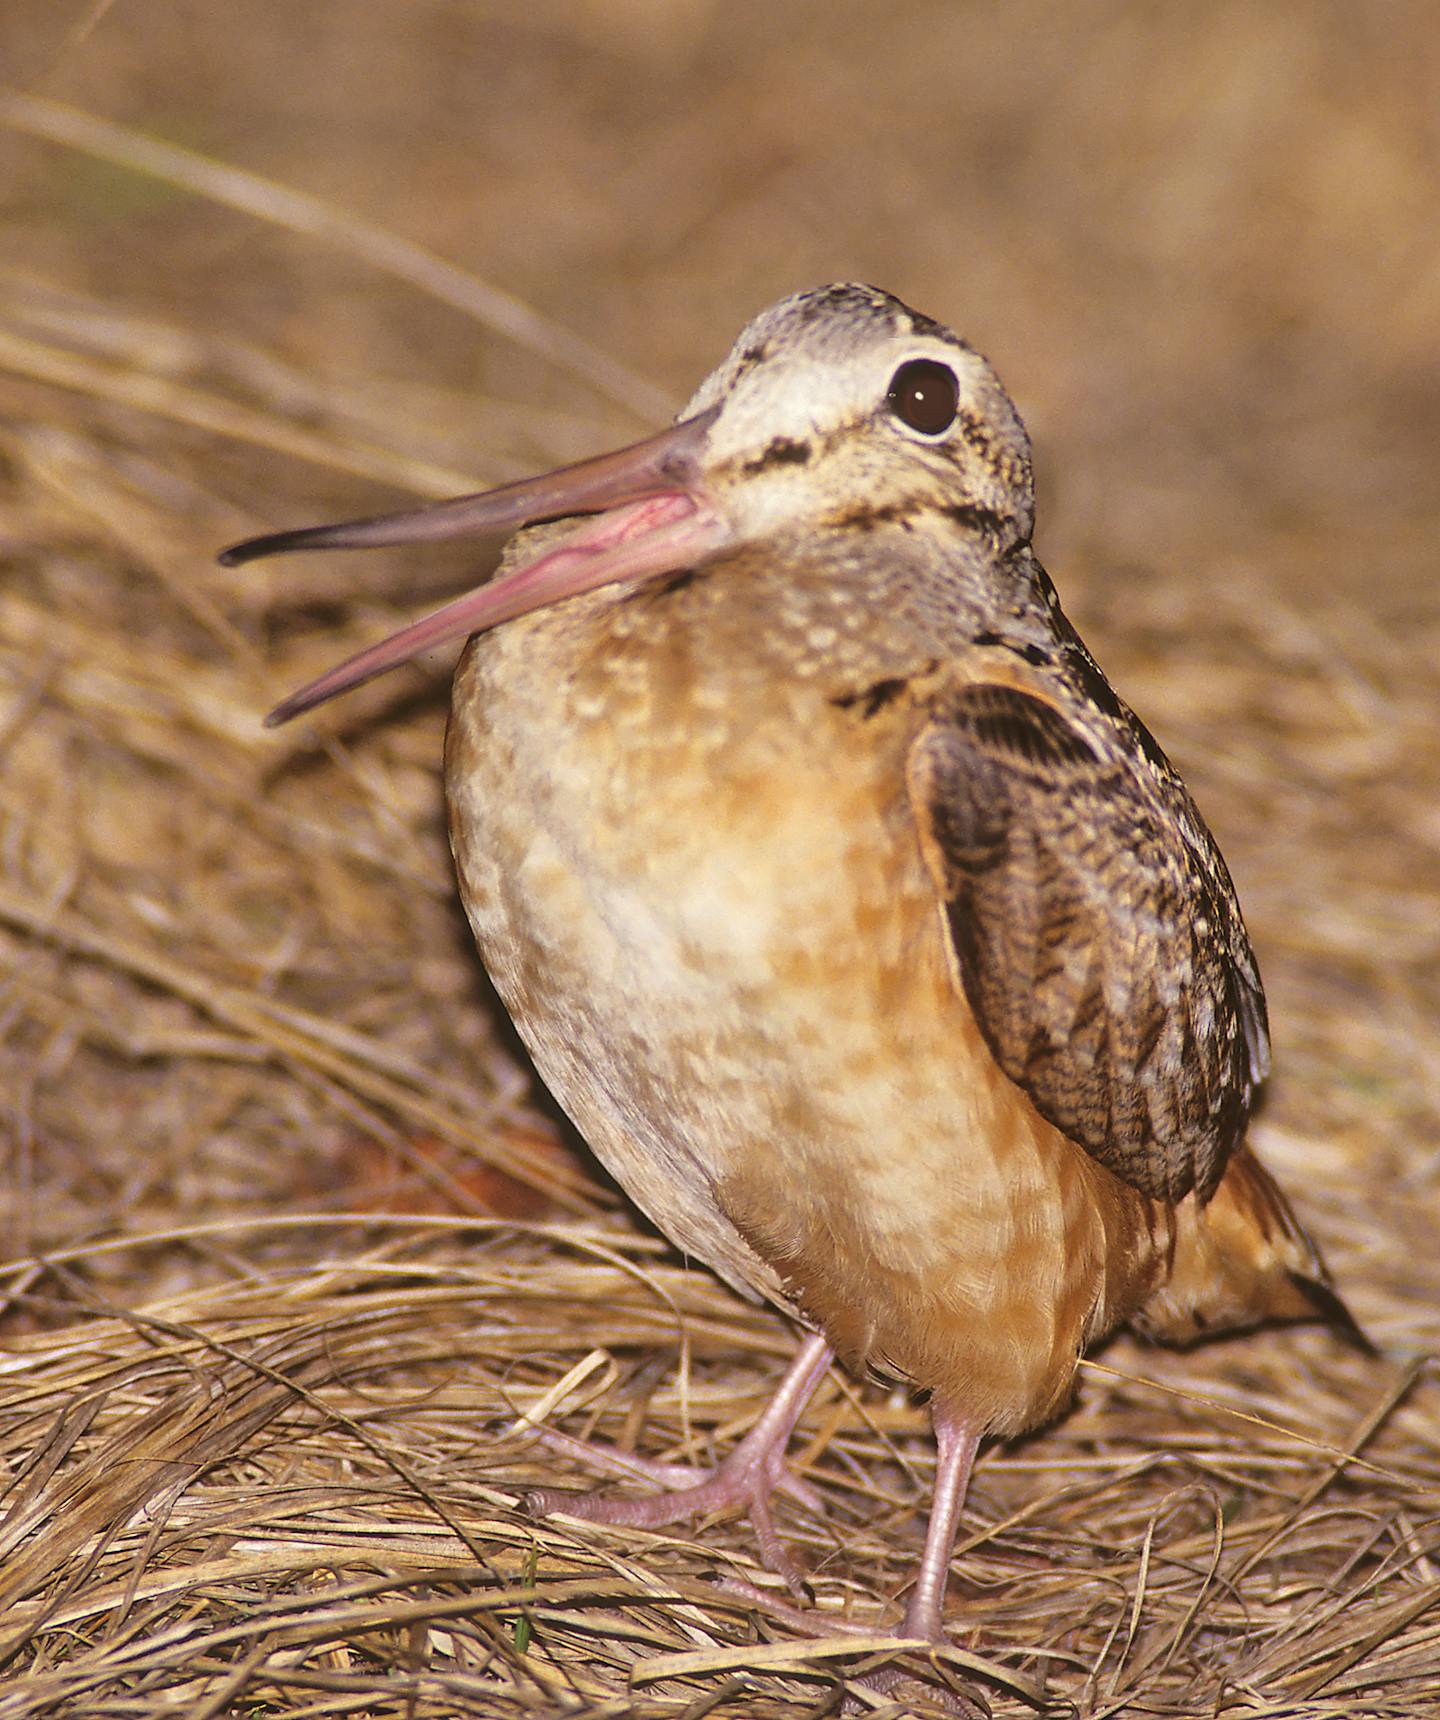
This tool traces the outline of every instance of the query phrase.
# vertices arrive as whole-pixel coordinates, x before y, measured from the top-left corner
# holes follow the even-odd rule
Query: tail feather
[[[1338,1338],[1364,1355],[1375,1356],[1381,1352],[1366,1334],[1342,1299],[1328,1282],[1296,1273],[1292,1281],[1295,1289],[1308,1305],[1309,1313],[1298,1317],[1316,1319],[1328,1325]]]
[[[1373,1352],[1373,1347],[1331,1284],[1320,1253],[1295,1216],[1281,1190],[1248,1148],[1242,1146],[1233,1156],[1211,1200],[1202,1206],[1193,1195],[1176,1213],[1176,1242],[1170,1275],[1132,1322],[1143,1332],[1163,1342],[1186,1343],[1216,1332],[1240,1329],[1271,1320],[1322,1320],[1353,1345]]]

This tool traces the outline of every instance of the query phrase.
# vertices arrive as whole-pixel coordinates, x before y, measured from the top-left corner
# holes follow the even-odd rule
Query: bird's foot
[[[807,1338],[768,1406],[742,1440],[718,1466],[710,1470],[640,1458],[609,1447],[589,1444],[551,1430],[537,1430],[539,1439],[553,1450],[620,1477],[646,1479],[662,1491],[639,1497],[571,1493],[561,1489],[543,1488],[526,1494],[523,1507],[536,1516],[558,1511],[592,1522],[652,1529],[711,1511],[743,1506],[754,1527],[763,1564],[782,1577],[793,1593],[802,1598],[809,1593],[803,1574],[780,1540],[770,1510],[771,1494],[782,1493],[818,1515],[823,1515],[823,1504],[817,1492],[790,1471],[783,1457],[790,1433],[830,1362],[832,1352],[820,1336]]]
[[[846,1637],[875,1638],[876,1627],[802,1610],[743,1580],[724,1575],[716,1584],[726,1593],[742,1598],[800,1635],[822,1642]],[[948,1682],[937,1687],[927,1681],[924,1685],[925,1699],[934,1707],[965,1720],[991,1720],[991,1707],[980,1691]],[[879,1695],[893,1696],[904,1687],[918,1688],[922,1681],[903,1666],[889,1663],[859,1675],[854,1682]],[[939,1648],[951,1646],[943,1632],[923,1638]],[[908,1616],[899,1634],[903,1637],[914,1636]]]
[[[960,1514],[978,1444],[978,1435],[966,1420],[939,1403],[931,1406],[937,1441],[937,1468],[933,1503],[923,1552],[909,1596],[900,1633],[901,1638],[928,1644],[939,1650],[952,1648],[944,1629],[944,1597],[948,1568]],[[749,1589],[749,1596],[806,1635],[831,1638],[867,1634],[859,1626],[796,1611]],[[982,1695],[970,1688],[947,1683],[935,1698],[946,1711],[962,1716],[964,1720],[989,1720],[990,1708]],[[913,1675],[891,1663],[862,1674],[856,1681],[870,1690],[890,1697],[900,1685],[913,1682]]]
[[[713,1470],[643,1458],[602,1444],[582,1441],[552,1430],[539,1430],[539,1438],[550,1450],[622,1479],[646,1479],[662,1491],[640,1497],[577,1493],[558,1488],[535,1489],[523,1495],[523,1508],[532,1515],[545,1516],[557,1511],[592,1522],[653,1529],[713,1511],[743,1506],[753,1524],[763,1564],[782,1578],[793,1593],[804,1598],[809,1592],[804,1576],[778,1536],[770,1509],[771,1494],[783,1494],[820,1516],[824,1505],[817,1491],[788,1469],[782,1448],[771,1444],[750,1445],[748,1436]]]
[[[933,1708],[962,1720],[992,1720],[993,1711],[987,1698],[976,1688],[964,1687],[952,1682],[934,1685],[922,1681],[902,1667],[889,1665],[863,1676],[858,1682],[880,1695],[901,1700],[906,1692],[923,1688],[925,1701]]]

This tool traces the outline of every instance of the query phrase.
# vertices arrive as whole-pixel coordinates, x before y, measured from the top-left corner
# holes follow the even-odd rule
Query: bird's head
[[[293,550],[368,547],[511,532],[538,521],[589,515],[557,543],[550,536],[533,557],[335,668],[282,702],[266,721],[281,723],[447,640],[480,632],[549,604],[614,583],[627,586],[714,561],[739,548],[823,530],[868,534],[881,527],[977,535],[998,551],[1029,541],[1033,515],[1029,440],[1018,416],[988,362],[956,335],[874,287],[844,283],[793,295],[762,313],[743,330],[726,360],[707,378],[673,427],[640,443],[539,477],[404,513],[272,534],[239,543],[221,554],[226,566]]]
[[[705,480],[741,543],[819,525],[858,528],[962,510],[1008,540],[1028,539],[1032,522],[1030,447],[1024,427],[989,363],[956,334],[874,287],[845,283],[794,295],[758,315],[742,332],[728,357],[702,384],[682,414],[681,424],[713,411],[704,447]]]

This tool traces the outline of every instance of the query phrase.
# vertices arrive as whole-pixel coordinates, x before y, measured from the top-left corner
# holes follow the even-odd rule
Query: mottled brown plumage
[[[1033,551],[1029,440],[990,366],[954,335],[873,288],[843,285],[789,298],[753,322],[671,432],[603,463],[408,519],[321,530],[320,544],[396,541],[568,511],[600,514],[521,532],[496,583],[287,702],[288,716],[448,632],[475,632],[457,674],[445,773],[461,892],[486,964],[542,1075],[610,1171],[670,1238],[744,1294],[767,1298],[813,1331],[766,1421],[713,1478],[657,1471],[669,1494],[537,1501],[606,1520],[656,1523],[735,1498],[751,1505],[767,1559],[794,1576],[767,1512],[788,1434],[832,1351],[929,1392],[942,1454],[935,1510],[905,1628],[938,1636],[948,1554],[976,1440],[1032,1426],[1061,1407],[1083,1348],[1126,1319],[1165,1339],[1277,1317],[1344,1317],[1315,1251],[1242,1137],[1269,1058],[1264,996],[1229,874],[1194,804],[1153,738],[1114,693],[1069,624]],[[236,556],[316,543],[301,532],[241,547]]]

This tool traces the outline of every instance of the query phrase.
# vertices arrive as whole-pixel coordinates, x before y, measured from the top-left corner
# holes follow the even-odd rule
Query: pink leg
[[[979,1438],[962,1423],[936,1408],[932,1411],[937,1443],[937,1468],[926,1540],[899,1634],[936,1643],[947,1641],[943,1627],[943,1606],[950,1559]],[[815,1635],[870,1634],[874,1626],[827,1620],[822,1622],[786,1606],[749,1585],[729,1577],[721,1584],[729,1591],[752,1598],[795,1628]]]
[[[784,1453],[790,1434],[834,1355],[821,1335],[808,1336],[764,1412],[734,1450],[713,1470],[705,1471],[672,1464],[655,1464],[560,1436],[546,1435],[546,1443],[620,1475],[642,1475],[665,1487],[665,1492],[637,1498],[574,1494],[561,1489],[544,1489],[527,1494],[524,1504],[535,1516],[557,1511],[590,1521],[640,1527],[657,1527],[711,1510],[744,1504],[754,1525],[763,1562],[798,1592],[804,1590],[803,1576],[781,1543],[770,1513],[770,1494],[779,1489],[815,1508],[819,1498],[785,1468]]]
[[[944,1640],[943,1617],[944,1598],[951,1556],[979,1439],[978,1434],[939,1405],[933,1405],[932,1416],[937,1443],[937,1470],[925,1545],[905,1613],[902,1634],[939,1643]]]
[[[936,1406],[931,1407],[937,1443],[937,1469],[926,1541],[899,1635],[944,1644],[943,1606],[950,1559],[979,1438],[965,1423]],[[725,1578],[720,1586],[747,1599],[799,1632],[821,1639],[849,1634],[868,1635],[875,1627],[819,1618],[787,1606],[744,1583]],[[989,1720],[990,1708],[981,1691],[948,1686],[936,1699],[942,1707],[966,1720]],[[876,1691],[890,1696],[903,1682],[905,1673],[891,1664],[866,1675],[861,1682]]]

